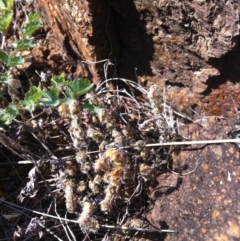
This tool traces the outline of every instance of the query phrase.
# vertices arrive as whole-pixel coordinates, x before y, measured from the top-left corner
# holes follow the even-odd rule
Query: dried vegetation
[[[83,108],[81,99],[76,100],[69,105],[63,104],[57,108],[51,108],[52,115],[45,118],[44,111],[39,113],[35,118],[24,123],[18,122],[27,133],[28,137],[32,135],[34,145],[42,145],[36,151],[28,145],[23,145],[29,149],[28,153],[19,154],[20,157],[24,157],[35,165],[29,172],[29,180],[18,196],[19,202],[28,204],[31,198],[38,199],[39,195],[43,198],[40,202],[49,202],[48,210],[53,212],[55,204],[55,212],[59,212],[63,216],[63,210],[59,211],[59,207],[65,206],[69,220],[77,220],[80,227],[77,233],[83,232],[91,237],[105,236],[114,239],[115,232],[106,231],[110,228],[114,229],[123,226],[129,216],[141,217],[141,213],[148,210],[151,204],[148,195],[148,185],[154,181],[156,176],[166,171],[171,161],[171,155],[176,148],[162,147],[146,147],[145,144],[180,140],[177,130],[183,118],[178,119],[171,108],[166,104],[158,87],[154,85],[147,91],[142,87],[130,81],[118,79],[118,81],[106,81],[95,90],[84,97],[90,99],[97,106],[102,106],[98,116],[87,109]],[[16,237],[24,237],[43,230],[39,220],[34,224],[30,223],[15,232]],[[60,237],[59,232],[53,227],[62,224],[56,215],[55,220],[51,219],[51,232]],[[121,82],[128,83],[129,89],[127,90],[121,87]],[[48,218],[42,210],[42,218],[47,222]],[[75,225],[67,224],[69,229],[76,229]],[[143,91],[142,95],[133,96],[139,90]],[[120,94],[114,89],[123,90],[126,94]],[[55,143],[49,141],[56,137]],[[3,202],[4,205],[12,205],[7,202]],[[53,148],[56,144],[59,148]],[[28,229],[32,229],[29,235]],[[69,231],[65,230],[67,236]]]
[[[207,120],[206,116],[196,114],[193,119],[174,110],[175,103],[171,103],[171,92],[160,89],[156,84],[147,89],[131,81],[120,78],[105,78],[93,91],[69,104],[63,104],[57,107],[37,109],[32,116],[27,112],[22,112],[13,123],[12,128],[5,132],[0,132],[1,154],[0,162],[3,166],[0,171],[1,176],[0,227],[0,238],[20,240],[25,239],[37,240],[41,239],[52,240],[120,240],[124,238],[131,240],[139,240],[142,236],[146,240],[159,240],[160,233],[176,231],[166,226],[158,228],[152,226],[147,218],[148,214],[153,206],[152,194],[150,189],[159,177],[164,179],[170,173],[183,174],[181,167],[175,167],[173,160],[177,158],[181,152],[181,146],[150,146],[151,143],[168,143],[194,139],[199,140],[196,136],[189,136],[185,128],[189,122],[198,130]],[[100,108],[98,115],[83,107],[83,99],[89,99],[96,106]],[[40,82],[41,77],[29,71],[29,81],[25,81],[27,86]],[[233,138],[238,138],[239,130],[237,123],[233,121],[234,125],[226,131],[233,134]],[[189,97],[182,94],[179,98],[184,110],[185,102],[189,103]],[[26,77],[23,70],[18,70],[15,75],[22,80]],[[43,85],[48,85],[48,80],[52,77],[52,73],[48,74]],[[108,73],[106,66],[113,66],[110,62],[106,62],[104,70],[107,77]],[[57,63],[51,59],[47,62],[50,66]],[[71,67],[62,67],[71,73]],[[7,99],[11,99],[12,95],[7,92]],[[41,38],[38,43],[43,45]]]

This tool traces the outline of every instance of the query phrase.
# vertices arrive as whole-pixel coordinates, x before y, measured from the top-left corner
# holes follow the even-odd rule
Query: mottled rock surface
[[[240,239],[240,208],[239,204],[240,196],[239,190],[240,184],[240,169],[239,148],[233,144],[222,144],[220,145],[207,145],[187,147],[185,151],[182,151],[173,158],[171,169],[181,174],[171,173],[167,173],[159,176],[157,180],[158,184],[152,187],[151,197],[155,201],[152,212],[148,216],[149,220],[154,226],[171,229],[176,230],[176,233],[166,236],[165,240],[191,240],[198,241],[202,240],[217,241],[236,241]],[[220,139],[229,138],[225,133],[231,128],[225,121],[217,120],[212,119],[200,128],[197,125],[193,126],[189,126],[188,130],[182,130],[182,135],[190,134],[193,140]],[[184,175],[193,170],[192,174]]]

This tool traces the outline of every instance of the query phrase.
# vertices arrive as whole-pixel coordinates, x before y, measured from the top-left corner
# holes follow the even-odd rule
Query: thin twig
[[[103,225],[100,227],[109,229],[113,229],[117,230],[116,229],[120,230],[133,231],[149,232],[169,233],[173,233],[175,232],[174,230],[160,229],[161,230],[155,229],[149,229],[135,228],[125,227],[119,226]]]
[[[25,160],[23,161],[14,162],[0,163],[0,166],[9,165],[14,165],[29,164],[34,164],[32,163],[34,162]]]
[[[67,237],[69,238],[67,239],[71,241],[71,238],[69,236],[68,231],[70,231],[70,233],[74,241],[76,241],[76,239],[74,235],[69,227],[67,223],[66,224],[66,228],[65,225],[61,219],[61,218],[57,211],[57,206],[56,199],[54,199],[54,210],[57,216],[58,217],[62,227],[63,228],[65,232]]]
[[[110,60],[108,59],[104,59],[104,60],[92,62],[92,61],[85,60],[87,61],[81,61],[82,63],[93,64],[105,62],[108,62]]]
[[[148,229],[134,228],[118,226],[104,225],[100,225],[100,228],[113,229],[124,230],[129,231],[133,231],[150,232],[168,233],[173,233],[176,231],[172,230],[160,229],[161,230],[155,229]],[[5,203],[11,206],[17,207],[34,213],[40,215],[47,217],[49,217],[55,219],[61,220],[66,222],[77,223],[78,223],[78,220],[72,220],[64,218],[58,217],[51,215],[36,211],[23,207],[13,204],[4,200],[0,199],[0,203],[1,202]]]
[[[43,228],[43,229],[54,237],[58,240],[61,241],[65,241],[60,238],[55,234],[48,228],[43,225],[39,222],[38,225]]]
[[[118,81],[120,80],[129,85],[133,87],[138,90],[144,94],[147,94],[147,91],[141,86],[135,82],[127,79],[121,78],[111,78],[109,79],[104,80],[100,85],[99,83],[99,87],[98,85],[97,90],[105,83],[109,81]]]
[[[191,141],[175,142],[162,143],[158,143],[146,144],[145,147],[164,146],[168,146],[179,145],[191,145],[208,144],[213,144],[230,143],[240,143],[240,139],[224,139],[222,140],[205,140]]]
[[[208,140],[190,141],[186,141],[180,142],[182,141],[176,142],[158,143],[153,143],[144,145],[144,147],[149,147],[162,146],[166,146],[183,145],[196,145],[205,144],[205,145],[209,144],[213,144],[230,143],[240,143],[240,139],[224,139],[222,140]],[[131,145],[129,146],[125,146],[119,147],[119,150],[129,149],[130,148],[135,147],[137,146]],[[93,154],[100,153],[100,151],[98,150],[94,151],[93,151],[86,153],[89,154]]]
[[[196,165],[194,169],[186,173],[181,173],[171,170],[169,166],[169,162],[168,161],[167,168],[171,173],[172,173],[182,176],[186,176],[190,174],[194,173],[201,164],[201,162]]]
[[[15,122],[21,125],[35,138],[43,147],[51,156],[55,156],[54,155],[44,143],[39,139],[31,129],[31,128],[24,123],[14,118],[13,118],[10,116],[14,122]]]
[[[66,226],[74,241],[77,241],[75,235],[74,234],[70,228],[67,222],[65,222]],[[66,219],[67,212],[65,213],[65,217]]]
[[[124,89],[125,90],[105,90],[101,91],[101,93],[112,92],[122,93],[127,95],[130,97],[127,99],[134,101],[137,105],[139,108],[140,106],[135,98],[133,97]],[[112,96],[110,97],[116,97],[114,96],[116,95]],[[121,96],[122,98],[125,96]],[[127,98],[126,96],[125,98]]]

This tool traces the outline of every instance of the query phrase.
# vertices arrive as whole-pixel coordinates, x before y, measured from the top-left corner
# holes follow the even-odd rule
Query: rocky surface
[[[160,227],[161,225],[170,229],[176,230],[176,233],[166,236],[165,240],[191,240],[198,241],[202,240],[219,241],[236,241],[240,239],[239,187],[240,181],[239,176],[240,172],[239,153],[239,148],[232,144],[223,144],[217,145],[193,146],[177,154],[173,159],[172,165],[171,169],[180,174],[172,173],[167,173],[159,176],[157,180],[158,184],[152,187],[151,197],[155,201],[152,212],[148,216],[154,226]],[[189,133],[194,140],[205,139],[223,139],[228,137],[225,133],[229,130],[229,126],[225,121],[213,119],[204,124],[202,128],[191,126],[186,130],[182,131],[183,135]],[[185,175],[192,170],[191,174]]]

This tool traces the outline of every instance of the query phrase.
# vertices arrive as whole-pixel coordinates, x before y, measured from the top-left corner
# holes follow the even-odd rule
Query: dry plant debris
[[[3,133],[1,141],[5,147],[21,158],[29,160],[35,166],[28,172],[29,180],[18,196],[19,203],[25,203],[33,199],[38,199],[40,194],[44,196],[43,200],[51,200],[56,204],[55,211],[57,215],[58,206],[64,205],[67,211],[73,218],[78,220],[79,232],[85,235],[105,235],[109,232],[109,237],[114,237],[114,232],[102,230],[118,229],[123,226],[127,219],[131,215],[141,216],[141,212],[147,210],[150,203],[147,192],[149,183],[153,182],[155,177],[166,170],[166,164],[174,148],[164,147],[145,147],[145,144],[166,141],[173,141],[177,136],[177,120],[174,116],[172,109],[160,99],[158,87],[154,85],[148,91],[134,83],[130,83],[133,87],[128,91],[123,89],[125,94],[113,93],[104,85],[98,86],[97,91],[87,94],[84,98],[89,100],[97,106],[101,107],[98,115],[85,108],[82,103],[83,99],[77,99],[69,104],[63,104],[58,107],[42,111],[25,123],[14,119],[15,125],[22,125],[20,133],[24,132],[39,147],[35,150],[32,145],[18,144],[25,141],[14,141]],[[48,231],[47,217],[42,211],[42,218],[33,217],[29,223],[15,231],[15,239],[26,237],[47,234],[55,237],[55,231]],[[144,89],[145,98],[132,96],[135,87],[143,91]],[[60,147],[56,148],[51,138],[56,138]],[[143,229],[138,228],[134,231],[158,231],[153,229]],[[11,145],[5,144],[7,139],[11,140]],[[57,223],[61,219],[56,216],[56,220],[51,221]],[[157,230],[161,232],[172,232],[172,230]],[[4,205],[12,205],[7,200]],[[65,156],[68,151],[70,156]],[[53,209],[50,204],[49,210]],[[69,231],[65,231],[67,236]]]
[[[61,117],[67,119],[68,131],[72,141],[72,145],[76,151],[75,158],[66,162],[59,179],[58,184],[64,193],[67,211],[79,215],[79,224],[83,231],[96,231],[105,225],[112,225],[116,226],[123,225],[126,218],[137,210],[143,208],[142,206],[145,201],[141,201],[142,195],[147,199],[146,187],[155,177],[166,169],[166,160],[170,154],[169,148],[154,147],[147,148],[143,147],[148,143],[158,142],[164,140],[172,141],[177,134],[175,128],[176,124],[174,118],[171,108],[164,107],[158,93],[157,86],[152,86],[148,93],[148,100],[144,99],[137,101],[134,97],[130,98],[122,95],[113,95],[100,90],[97,94],[91,93],[86,96],[104,107],[100,110],[99,117],[83,109],[78,101],[75,101],[67,107],[65,105],[59,108]]]
[[[141,97],[137,96],[120,94],[116,91],[112,93],[107,86],[101,85],[83,98],[72,101],[69,105],[63,104],[50,110],[52,114],[49,120],[42,117],[44,112],[38,114],[38,122],[30,121],[22,126],[43,146],[37,152],[26,145],[23,146],[30,150],[23,155],[35,165],[29,172],[29,180],[18,196],[20,202],[25,203],[42,196],[42,201],[52,203],[48,208],[56,219],[50,218],[42,210],[40,219],[34,216],[28,224],[20,228],[15,233],[16,240],[20,237],[40,237],[47,235],[60,237],[64,231],[66,236],[72,232],[73,237],[82,236],[91,239],[104,236],[110,240],[118,240],[125,236],[132,237],[132,232],[151,233],[150,237],[158,232],[171,232],[175,230],[151,227],[149,223],[142,226],[137,224],[132,226],[132,217],[141,220],[143,212],[147,213],[151,206],[149,187],[155,182],[156,178],[167,172],[171,172],[184,175],[181,171],[171,170],[172,162],[181,151],[181,147],[170,145],[171,142],[184,143],[184,138],[188,140],[186,128],[189,121],[175,112],[166,102],[165,93],[160,91],[156,85],[152,85],[148,91],[139,86],[138,89],[145,90]],[[83,107],[83,99],[88,99],[97,106],[101,107],[98,115]],[[59,140],[60,147],[56,148],[54,144],[48,141],[55,136]],[[14,151],[23,157],[21,145],[16,144]],[[55,229],[54,225],[67,225],[68,228],[61,231]],[[191,125],[200,126],[199,121],[206,123],[207,118],[198,120]],[[199,140],[194,131],[190,140]],[[67,217],[63,218],[64,212],[60,211],[60,207],[67,211]],[[69,230],[76,230],[76,223],[80,225],[77,233]],[[134,93],[133,86],[127,93]],[[204,136],[200,138],[208,140],[212,138]],[[12,205],[7,202],[1,202],[5,205]],[[160,145],[168,142],[168,146]],[[111,85],[117,84],[113,80]],[[229,126],[227,132],[232,131]],[[117,85],[116,89],[120,89]]]
[[[158,193],[152,189],[157,179],[167,183],[169,173],[182,176],[191,172],[183,172],[179,163],[186,157],[182,153],[182,147],[175,144],[191,144],[191,140],[197,141],[202,140],[206,144],[212,143],[214,127],[218,126],[218,121],[202,136],[197,131],[207,123],[212,122],[205,116],[197,116],[193,119],[174,110],[171,105],[170,94],[154,84],[147,90],[134,82],[119,78],[105,79],[95,90],[80,98],[76,98],[72,103],[49,108],[45,107],[37,109],[32,116],[26,111],[21,112],[19,117],[13,121],[12,127],[6,132],[0,132],[1,155],[0,162],[4,167],[0,172],[2,178],[0,207],[1,215],[0,223],[1,235],[11,240],[14,232],[14,240],[21,240],[27,238],[34,240],[44,239],[51,240],[119,240],[127,238],[137,240],[144,236],[144,240],[159,240],[160,233],[178,231],[175,223],[169,227],[163,224],[156,219],[151,224],[146,214],[156,211],[156,206],[151,210],[154,201],[152,196]],[[232,142],[239,138],[239,125],[237,116],[237,121],[229,119],[227,127],[224,131],[229,134]],[[30,78],[27,86],[41,83],[44,86],[48,86],[52,73],[41,73]],[[51,47],[48,64],[56,67],[60,55]],[[228,220],[231,234],[238,239],[240,234],[236,231],[238,227],[234,218]],[[84,99],[90,100],[97,108],[97,114],[84,107],[83,103]],[[39,46],[32,53],[37,61],[46,50],[45,46]],[[182,99],[185,93],[178,96],[183,110],[192,99]],[[8,92],[8,99],[14,99],[17,95],[10,86]],[[61,67],[71,73],[71,67],[69,63],[61,63]],[[22,80],[24,69],[18,69],[16,73]],[[219,137],[225,139],[220,141],[227,142],[228,135]],[[228,98],[232,112],[234,103]],[[209,106],[207,110],[211,109],[211,101],[205,99]],[[108,71],[105,67],[112,64],[107,61],[103,70]],[[22,89],[26,92],[26,87],[22,85]],[[237,97],[238,88],[233,97]],[[222,96],[228,96],[227,90]],[[211,95],[219,95],[216,91]],[[39,40],[39,45],[45,41]],[[20,164],[29,164],[27,167]],[[11,164],[14,168],[8,168]],[[42,68],[46,70],[45,64]],[[226,100],[222,98],[221,103]],[[156,226],[151,225],[155,222]]]

